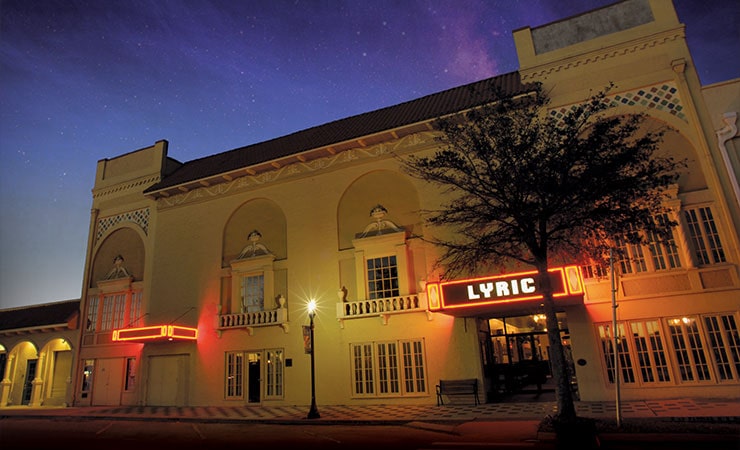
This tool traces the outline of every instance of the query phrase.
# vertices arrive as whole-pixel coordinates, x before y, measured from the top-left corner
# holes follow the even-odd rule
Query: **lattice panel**
[[[148,233],[148,224],[150,216],[150,208],[144,208],[137,210],[123,213],[113,216],[106,217],[98,219],[96,237],[96,241],[102,237],[108,230],[124,222],[132,222],[140,226],[147,235]]]
[[[606,98],[611,106],[617,106],[621,105],[632,106],[642,106],[649,109],[655,109],[667,112],[676,116],[682,120],[687,121],[680,98],[678,94],[678,88],[672,83],[667,83],[660,85],[656,85],[651,87],[613,95]],[[558,119],[562,119],[568,110],[576,107],[572,106],[570,107],[563,107],[556,110],[551,110],[550,115]]]

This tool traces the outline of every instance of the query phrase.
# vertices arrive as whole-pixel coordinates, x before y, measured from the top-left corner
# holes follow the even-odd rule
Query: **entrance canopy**
[[[489,314],[493,315],[515,311],[537,311],[541,306],[543,297],[541,284],[536,271],[523,272],[452,281],[427,283],[426,288],[430,310],[460,317]],[[584,291],[583,281],[579,266],[552,267],[548,270],[556,307],[582,304]]]
[[[144,343],[149,342],[180,341],[197,340],[198,330],[195,328],[172,325],[158,325],[152,326],[133,328],[129,328],[113,330],[112,341],[117,342],[137,342]]]

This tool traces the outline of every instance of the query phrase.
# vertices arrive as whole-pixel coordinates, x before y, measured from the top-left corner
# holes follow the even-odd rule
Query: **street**
[[[79,417],[59,417],[39,418],[5,417],[0,420],[0,446],[4,450],[47,450],[51,448],[103,448],[107,450],[139,450],[176,448],[182,450],[235,446],[259,449],[296,447],[302,449],[405,450],[424,449],[443,450],[467,448],[486,449],[555,449],[557,445],[551,440],[538,441],[530,434],[518,432],[517,421],[480,422],[469,422],[456,425],[440,425],[416,422],[394,425],[343,424],[314,422],[298,423],[223,422],[207,421],[180,421],[87,419]],[[705,435],[701,441],[674,434],[663,436],[634,435],[615,439],[613,435],[602,437],[600,449],[609,450],[645,449],[655,450],[694,449],[704,446],[717,450],[739,450],[740,446],[737,436]],[[497,427],[495,434],[484,427]]]
[[[104,448],[108,450],[139,450],[168,448],[189,449],[217,448],[221,446],[247,446],[255,449],[292,447],[304,449],[381,449],[386,450],[431,448],[444,449],[447,443],[473,442],[468,438],[450,433],[399,425],[346,425],[310,423],[305,425],[250,423],[221,423],[161,421],[96,420],[61,418],[45,419],[6,418],[0,421],[0,444],[4,450],[25,450],[57,448]],[[514,446],[503,445],[495,448],[521,448],[522,442],[516,442]],[[546,445],[536,448],[552,448]]]

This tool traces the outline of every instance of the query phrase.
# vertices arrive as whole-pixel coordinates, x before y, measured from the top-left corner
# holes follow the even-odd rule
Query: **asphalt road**
[[[400,450],[523,449],[542,450],[558,449],[553,441],[538,441],[528,436],[517,437],[513,432],[498,439],[485,435],[452,432],[453,427],[421,428],[411,423],[406,425],[326,424],[315,422],[303,424],[272,424],[249,422],[215,422],[89,419],[74,417],[37,418],[5,417],[0,420],[0,449],[5,450],[47,450],[51,448],[73,448],[119,450],[175,449],[179,450],[225,448],[275,449],[292,448],[303,450],[345,450]],[[601,439],[600,450],[620,450],[635,449],[666,450],[708,448],[715,450],[740,450],[740,440],[732,436],[704,436],[700,441],[682,439],[678,436],[655,436],[645,439],[638,435],[626,440]],[[504,428],[508,425],[506,421],[496,423]]]
[[[395,450],[459,448],[460,443],[467,445],[476,442],[469,438],[449,433],[399,425],[326,425],[314,423],[303,425],[248,423],[216,423],[103,420],[82,420],[78,418],[34,419],[6,418],[0,421],[0,446],[4,450],[25,450],[57,448],[81,448],[115,450],[176,449],[180,450],[222,448],[277,449],[285,448],[314,449]],[[522,442],[516,442],[511,445],[503,444],[494,448],[522,448]],[[525,447],[536,448],[531,443]]]

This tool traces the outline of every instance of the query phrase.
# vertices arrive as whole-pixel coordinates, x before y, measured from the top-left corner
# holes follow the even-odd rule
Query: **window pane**
[[[117,294],[115,297],[114,304],[113,321],[112,325],[113,329],[119,329],[124,327],[125,304],[126,298],[126,294]]]
[[[694,250],[697,260],[700,264],[708,264],[724,262],[726,260],[724,252],[712,213],[709,207],[704,207],[685,211],[685,216]]]
[[[660,330],[659,323],[657,320],[646,322],[646,327],[653,359],[658,377],[658,381],[665,382],[670,381],[671,378],[662,336]]]
[[[88,300],[88,307],[87,318],[86,331],[95,331],[97,326],[98,310],[99,297],[96,295],[94,296],[90,296]]]
[[[278,398],[283,396],[283,350],[267,350],[266,353],[267,359],[266,376],[267,380],[265,384],[266,397]]]
[[[708,207],[704,208],[700,208],[703,230],[710,248],[713,260],[714,263],[725,262],[725,255],[722,247],[717,229],[710,209]]]
[[[411,393],[426,392],[426,385],[423,349],[423,344],[421,340],[399,342],[395,341],[351,345],[351,353],[353,361],[353,394],[363,396],[396,396]],[[374,367],[377,371],[377,380],[374,376]]]
[[[613,384],[615,382],[614,361],[614,343],[612,335],[612,327],[609,325],[599,325],[597,328],[601,344],[602,353],[604,357],[605,367],[607,371],[607,377],[609,382]]]
[[[398,270],[395,256],[367,259],[368,299],[377,299],[398,296],[399,294]]]
[[[617,349],[619,357],[619,369],[621,370],[622,378],[620,381],[624,383],[635,383],[635,379],[632,362],[627,343],[626,335],[623,323],[618,323],[617,326],[618,333],[617,345]]]
[[[717,368],[718,376],[720,380],[730,380],[734,378],[732,370],[732,366],[723,337],[720,325],[719,316],[705,317],[705,324],[709,340],[709,347],[714,358],[714,362]]]
[[[130,326],[139,326],[139,320],[141,316],[141,305],[142,301],[143,293],[142,291],[134,291],[132,294],[129,317],[129,322]]]
[[[264,275],[262,274],[242,277],[241,282],[242,312],[256,312],[264,310]]]
[[[225,385],[226,389],[225,398],[242,398],[243,394],[243,353],[239,352],[228,352],[226,355],[226,380]]]
[[[665,382],[670,381],[670,377],[664,348],[657,321],[650,321],[646,322],[635,322],[631,323],[632,337],[635,349],[641,377],[640,381],[644,383],[661,382]]]
[[[103,300],[103,307],[101,323],[101,330],[108,330],[112,329],[113,323],[113,313],[115,297],[111,296],[105,296]]]

